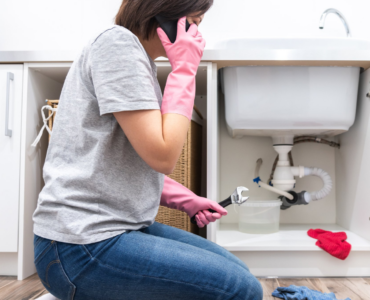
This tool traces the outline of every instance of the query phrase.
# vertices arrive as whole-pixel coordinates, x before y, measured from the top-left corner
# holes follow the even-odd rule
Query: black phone
[[[166,34],[171,42],[172,43],[174,43],[176,39],[177,35],[177,26],[178,20],[169,20],[166,18],[160,15],[156,15],[155,17],[159,25]],[[190,25],[186,19],[186,30],[187,32],[190,26]]]

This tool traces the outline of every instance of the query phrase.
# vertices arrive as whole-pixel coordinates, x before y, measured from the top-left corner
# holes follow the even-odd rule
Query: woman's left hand
[[[212,213],[208,210],[201,210],[195,215],[195,219],[199,228],[201,228],[207,225],[211,222],[213,222],[222,217],[222,215],[218,213]]]
[[[190,218],[194,217],[199,227],[203,227],[211,222],[215,221],[228,213],[226,209],[216,202],[203,197],[198,196],[187,188],[181,184],[172,179],[167,176],[165,177],[160,203],[163,206],[182,211],[187,213]],[[209,209],[216,211],[213,213],[210,212]]]

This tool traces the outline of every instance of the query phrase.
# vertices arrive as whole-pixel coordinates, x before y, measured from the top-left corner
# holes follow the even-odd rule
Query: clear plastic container
[[[258,234],[264,234],[277,232],[279,230],[280,212],[280,207],[282,203],[280,200],[249,200],[239,206],[239,231],[247,233]]]

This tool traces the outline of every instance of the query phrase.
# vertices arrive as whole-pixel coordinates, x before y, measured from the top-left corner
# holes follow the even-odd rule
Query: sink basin
[[[226,121],[229,132],[233,137],[240,137],[244,135],[278,136],[285,135],[318,135],[333,136],[347,131],[354,122],[355,117],[360,70],[359,66],[324,66],[314,66],[298,65],[292,66],[270,65],[267,61],[264,65],[244,66],[232,66],[221,69],[221,86],[225,96],[225,105]],[[244,50],[248,53],[270,51],[278,53],[285,50],[289,53],[295,50],[307,53],[313,53],[313,57],[325,55],[329,56],[333,53],[340,51],[352,54],[356,50],[370,50],[370,41],[359,39],[345,38],[256,38],[254,39],[231,39],[220,42],[215,45],[215,49],[232,49],[240,52]]]
[[[230,49],[241,50],[246,49],[250,50],[254,49],[273,50],[324,50],[370,50],[370,41],[368,40],[352,38],[249,38],[251,39],[242,38],[240,39],[230,39],[221,41],[216,43],[213,48],[216,49]]]
[[[226,121],[229,132],[233,137],[240,137],[244,135],[273,136],[287,135],[291,136],[306,135],[318,135],[333,136],[347,131],[354,122],[356,107],[360,67],[334,67],[256,66],[238,66],[236,67],[227,67],[221,70],[222,87],[225,97],[225,105]]]

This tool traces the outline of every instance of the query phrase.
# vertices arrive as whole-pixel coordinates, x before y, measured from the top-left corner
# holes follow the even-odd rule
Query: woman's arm
[[[161,114],[161,110],[139,110],[137,111],[125,111],[114,113],[115,117],[135,150],[144,161],[152,168],[158,172],[165,174],[171,174],[181,153],[189,125],[189,119],[182,115],[173,113]]]
[[[193,108],[195,93],[195,77],[205,44],[204,40],[198,31],[195,23],[191,24],[187,32],[185,26],[186,17],[181,17],[178,22],[177,37],[175,43],[171,43],[166,35],[161,28],[157,28],[158,36],[162,43],[172,68],[172,70],[167,79],[161,106],[161,110],[129,111],[118,112],[113,114],[136,151],[145,162],[156,171],[166,174],[171,174],[180,155],[185,140],[191,117]]]

